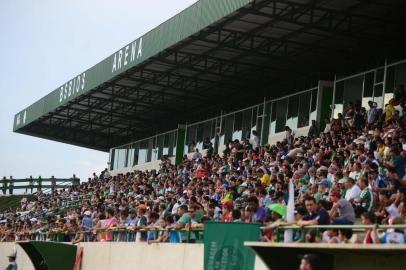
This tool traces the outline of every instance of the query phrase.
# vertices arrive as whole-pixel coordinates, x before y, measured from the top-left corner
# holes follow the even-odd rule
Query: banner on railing
[[[244,241],[258,241],[260,234],[260,225],[251,223],[247,223],[237,222],[233,223],[225,222],[205,222],[204,241],[204,270],[254,270],[255,254],[250,248],[244,246]]]

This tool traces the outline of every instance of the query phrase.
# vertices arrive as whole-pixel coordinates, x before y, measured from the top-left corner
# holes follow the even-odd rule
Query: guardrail
[[[309,225],[305,226],[293,225],[281,225],[274,227],[271,226],[267,227],[261,227],[261,231],[272,230],[275,232],[275,242],[280,242],[282,233],[286,230],[290,229],[296,231],[300,230],[304,230],[305,233],[312,229],[316,229],[316,235],[319,236],[322,230],[337,229],[350,229],[357,232],[362,232],[369,229],[373,229],[376,225]],[[396,229],[402,229],[406,230],[406,224],[398,224],[396,225],[377,225],[377,230]]]
[[[54,189],[65,188],[69,186],[80,185],[80,179],[75,176],[71,178],[40,178],[42,177],[37,178],[15,179],[0,179],[0,189],[4,195],[8,192],[12,195],[14,190],[25,189],[28,194],[28,190],[31,190],[31,194],[35,188],[38,191],[44,189],[50,191]],[[19,183],[27,183],[22,185],[14,185]],[[48,182],[50,184],[44,184]]]
[[[155,240],[160,232],[186,232],[186,238],[185,242],[190,243],[192,239],[199,243],[202,242],[204,238],[203,229],[199,228],[183,229],[176,229],[172,228],[168,229],[162,228],[145,228],[141,229],[133,228],[116,228],[112,229],[96,229],[74,232],[55,231],[43,232],[39,231],[31,232],[25,232],[21,233],[15,232],[14,235],[16,241],[32,240],[39,241],[70,242],[80,238],[81,233],[82,235],[80,242],[95,242],[100,241],[123,242],[136,242],[136,233],[146,233],[150,232],[155,233],[154,238]],[[193,232],[194,237],[191,236]]]
[[[164,228],[123,228],[101,229],[94,229],[74,232],[64,231],[51,231],[45,232],[39,231],[27,233],[15,233],[19,241],[20,240],[53,241],[58,242],[70,242],[76,239],[81,239],[80,242],[110,241],[117,242],[136,242],[136,233],[151,232],[155,233],[155,240],[160,232],[186,232],[186,243],[190,243],[193,238],[198,242],[202,242],[204,238],[204,228],[188,228],[184,229]],[[275,237],[275,242],[280,242],[281,238],[281,233],[288,229],[297,230],[307,230],[316,229],[318,234],[323,230],[334,229],[351,229],[354,231],[362,232],[368,229],[373,229],[375,225],[311,225],[307,226],[289,225],[283,225],[275,228],[265,227],[261,227],[261,230],[274,230],[276,234]],[[402,224],[403,225],[378,225],[376,230],[397,229],[406,229],[406,225]],[[109,234],[108,238],[105,234]],[[194,237],[191,236],[193,232]]]

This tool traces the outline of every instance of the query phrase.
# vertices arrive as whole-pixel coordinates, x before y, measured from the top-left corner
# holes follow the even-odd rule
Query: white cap
[[[38,221],[37,218],[33,217],[35,218],[31,218],[30,221],[31,222],[37,222]]]
[[[163,197],[162,195],[158,197],[158,199],[164,201],[165,200],[164,195]]]
[[[88,210],[84,212],[84,215],[89,216],[91,215],[91,212]]]
[[[9,253],[8,253],[7,257],[11,257],[16,258],[16,251],[14,251],[16,250],[12,251]]]

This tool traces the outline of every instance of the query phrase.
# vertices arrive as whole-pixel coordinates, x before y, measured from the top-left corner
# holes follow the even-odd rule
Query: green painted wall
[[[54,242],[49,242],[32,241],[28,242],[24,242],[18,243],[25,251],[34,265],[35,269],[41,269],[41,264],[46,263],[49,270],[72,270],[76,259],[77,246],[69,244],[58,243]]]

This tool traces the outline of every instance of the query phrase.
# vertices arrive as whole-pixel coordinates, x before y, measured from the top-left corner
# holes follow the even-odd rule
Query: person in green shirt
[[[6,266],[6,270],[17,270],[17,265],[15,261],[16,257],[16,255],[13,251],[11,254],[7,256],[8,258],[9,263],[7,267]]]
[[[373,198],[373,194],[371,190],[368,186],[369,185],[367,176],[363,176],[358,180],[357,185],[361,188],[361,192],[354,200],[354,201],[356,205],[356,212],[358,216],[364,212],[368,212],[371,211],[372,207]]]
[[[191,206],[189,210],[187,205],[180,205],[178,209],[180,217],[176,224],[175,225],[175,229],[182,230],[180,229],[185,229],[190,224],[195,223],[197,222],[193,220],[191,216],[193,214],[194,217],[196,209],[192,207]],[[187,232],[183,230],[180,233],[181,242],[186,242],[187,240]],[[190,237],[189,242],[195,242],[195,235],[192,233],[190,233]]]

